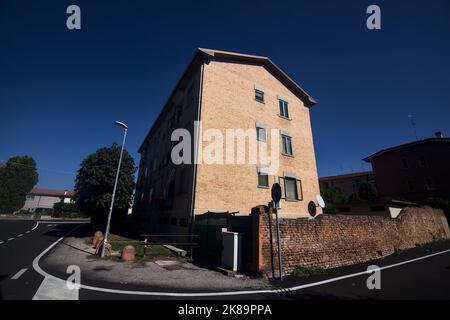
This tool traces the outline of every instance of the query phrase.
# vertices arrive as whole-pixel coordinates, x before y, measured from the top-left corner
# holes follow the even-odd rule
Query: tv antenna
[[[414,116],[412,115],[408,115],[408,117],[410,121],[411,125],[413,128],[414,135],[417,142],[418,138],[416,128],[416,123],[414,119]]]

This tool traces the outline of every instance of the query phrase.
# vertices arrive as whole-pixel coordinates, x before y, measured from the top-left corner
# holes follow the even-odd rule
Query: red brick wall
[[[321,215],[314,220],[280,218],[280,229],[282,248],[283,273],[288,274],[297,266],[331,268],[365,262],[390,255],[397,250],[401,250],[432,242],[441,239],[446,239],[446,233],[442,218],[444,217],[442,211],[426,207],[421,208],[408,208],[396,219],[378,216]],[[275,217],[272,213],[270,223],[272,230],[272,247],[270,239],[269,214],[262,206],[253,209],[253,229],[255,242],[253,248],[254,269],[270,277],[272,273],[271,252],[273,252],[274,270],[278,271],[278,262],[275,221]]]

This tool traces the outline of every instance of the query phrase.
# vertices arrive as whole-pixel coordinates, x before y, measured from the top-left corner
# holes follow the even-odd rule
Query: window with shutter
[[[298,179],[296,180],[297,184],[297,200],[298,200],[302,201],[303,199],[302,183],[301,180]]]
[[[279,182],[281,189],[281,197],[282,199],[286,199],[285,192],[285,181],[284,177],[279,177]]]

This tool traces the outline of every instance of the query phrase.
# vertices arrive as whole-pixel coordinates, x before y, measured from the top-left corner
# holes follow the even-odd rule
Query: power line
[[[412,127],[413,127],[414,135],[416,139],[417,142],[418,140],[418,138],[416,128],[416,123],[414,119],[414,116],[412,115],[408,115],[408,117],[410,120]]]
[[[3,159],[0,159],[0,161],[6,164],[6,162],[22,166],[31,168],[35,168],[38,170],[40,170],[49,172],[60,173],[58,174],[76,175],[77,173],[78,172],[73,172],[56,170],[39,167],[36,166],[36,167],[31,166],[16,162],[12,161],[7,161]]]

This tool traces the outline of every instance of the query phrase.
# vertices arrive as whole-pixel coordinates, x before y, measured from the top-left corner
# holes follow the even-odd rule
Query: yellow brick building
[[[187,234],[192,226],[196,215],[210,211],[214,212],[237,211],[241,214],[249,214],[252,207],[267,204],[271,198],[270,188],[274,182],[280,182],[283,192],[280,214],[284,216],[305,217],[309,215],[308,208],[319,193],[319,187],[309,110],[316,101],[310,96],[269,59],[265,57],[205,49],[198,49],[141,146],[139,150],[141,158],[133,213],[151,230],[166,234]],[[240,163],[210,163],[206,161],[196,164],[211,141],[204,141],[203,134],[209,130],[220,133],[226,138],[228,129],[254,130],[255,136],[247,137],[245,146],[256,144],[259,150],[267,144],[269,151],[272,143],[278,144],[278,164],[274,171],[263,166],[260,161]],[[186,129],[192,136],[191,147],[192,163],[176,165],[172,162],[171,151],[178,141],[171,141],[172,132],[180,127]],[[250,149],[245,159],[249,160],[252,154]],[[237,155],[238,146],[232,155]],[[223,150],[223,159],[227,151]],[[196,135],[202,139],[195,140]],[[274,132],[278,135],[273,139]]]

